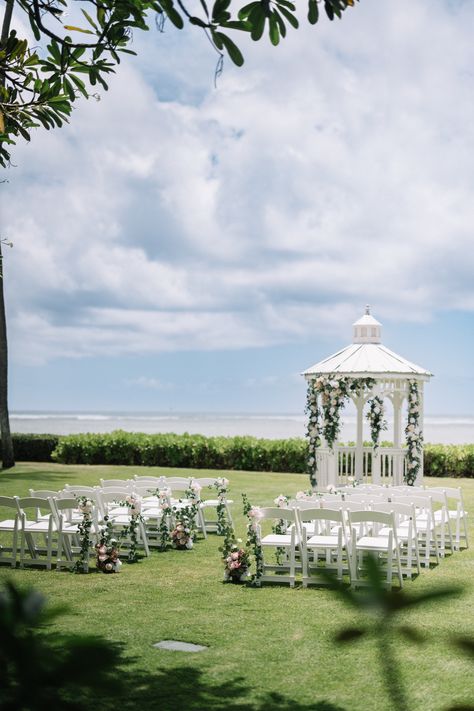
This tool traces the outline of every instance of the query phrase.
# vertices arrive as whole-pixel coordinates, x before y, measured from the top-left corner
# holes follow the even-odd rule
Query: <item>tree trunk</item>
[[[8,353],[6,319],[4,295],[4,274],[2,250],[0,241],[0,425],[2,449],[2,464],[4,469],[10,468],[15,465],[12,439],[11,439],[8,405]],[[0,43],[3,46],[6,42],[9,35],[14,2],[14,0],[7,0],[2,25],[2,29]],[[4,87],[5,83],[5,76],[0,76],[0,82]]]
[[[15,465],[12,440],[10,430],[8,406],[8,354],[7,339],[6,318],[4,296],[3,261],[2,251],[0,242],[0,424],[2,448],[2,463],[4,470]]]

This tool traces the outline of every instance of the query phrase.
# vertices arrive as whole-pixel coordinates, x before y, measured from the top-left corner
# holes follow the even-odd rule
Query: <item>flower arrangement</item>
[[[380,440],[380,434],[382,430],[387,430],[387,422],[384,418],[384,406],[383,399],[378,395],[368,400],[369,409],[366,415],[366,417],[370,425],[371,433],[371,438],[374,450],[374,454],[376,455],[378,451]]]
[[[193,548],[193,539],[191,529],[185,522],[181,521],[177,521],[175,527],[171,533],[171,537],[172,547],[179,550],[189,550]]]
[[[108,574],[118,572],[122,564],[119,558],[119,551],[118,540],[113,535],[113,526],[108,516],[104,516],[104,525],[100,528],[99,537],[99,542],[95,545],[96,555],[96,565],[97,571],[101,571]]]
[[[259,522],[261,519],[261,510],[257,507],[253,507],[250,503],[246,495],[242,493],[244,515],[248,517],[247,534],[247,545],[252,551],[255,559],[256,571],[251,580],[251,584],[256,587],[261,587],[261,578],[263,574],[263,555],[261,546],[258,535]]]
[[[315,493],[311,490],[306,490],[308,491],[299,491],[297,492],[295,497],[297,501],[300,501],[311,500],[314,494]]]
[[[94,502],[86,496],[77,496],[78,509],[82,514],[82,519],[78,526],[78,532],[80,540],[80,548],[78,560],[72,568],[72,572],[79,573],[87,573],[89,569],[89,558],[91,543],[91,538],[90,533],[92,525],[92,514]]]
[[[309,445],[309,452],[307,465],[311,484],[314,489],[317,485],[317,459],[316,455],[317,449],[321,445],[320,428],[320,420],[321,412],[318,403],[318,393],[316,388],[315,381],[309,381],[307,392],[307,399],[305,411],[308,416],[308,421],[306,434]]]
[[[408,422],[405,431],[407,446],[407,469],[404,477],[407,484],[411,486],[415,484],[416,479],[422,465],[423,439],[423,434],[421,430],[419,421],[420,411],[418,383],[413,380],[408,382]]]
[[[246,550],[236,544],[231,546],[229,553],[225,559],[225,564],[224,579],[236,583],[241,582],[244,577],[246,576],[250,565],[250,557]]]

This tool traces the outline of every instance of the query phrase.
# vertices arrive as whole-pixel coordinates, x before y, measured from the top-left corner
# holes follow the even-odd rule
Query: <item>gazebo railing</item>
[[[318,488],[324,488],[330,484],[337,486],[347,485],[349,477],[353,477],[362,484],[369,482],[394,485],[403,484],[406,467],[406,449],[379,447],[377,458],[374,457],[374,448],[370,446],[365,446],[362,451],[361,464],[361,472],[357,474],[357,450],[355,446],[336,446],[333,451],[327,448],[319,448],[316,455]]]

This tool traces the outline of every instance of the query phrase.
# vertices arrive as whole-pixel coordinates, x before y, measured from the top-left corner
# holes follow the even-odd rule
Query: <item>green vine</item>
[[[80,539],[80,546],[79,557],[71,570],[75,573],[89,573],[89,559],[91,544],[91,538],[90,533],[92,525],[92,512],[94,504],[87,496],[77,496],[78,508],[82,514],[82,519],[78,525],[78,531]]]
[[[229,480],[223,477],[219,477],[213,485],[217,492],[217,497],[218,503],[216,507],[217,515],[217,535],[221,536],[225,536],[228,525],[226,503],[228,490]]]
[[[119,505],[126,506],[129,510],[129,523],[123,527],[121,534],[121,538],[128,538],[130,539],[127,561],[129,563],[134,563],[138,562],[139,558],[137,550],[138,546],[138,533],[139,523],[145,521],[141,513],[141,500],[136,495],[130,495]]]
[[[247,546],[253,553],[256,570],[251,579],[251,584],[256,587],[260,587],[263,573],[263,554],[261,545],[258,536],[258,530],[260,518],[259,513],[260,509],[251,505],[246,495],[242,493],[244,515],[248,517],[247,532]]]

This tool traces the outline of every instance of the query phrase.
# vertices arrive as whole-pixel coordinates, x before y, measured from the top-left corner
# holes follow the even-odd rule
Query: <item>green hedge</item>
[[[235,469],[253,471],[305,471],[307,446],[303,439],[269,440],[250,437],[206,437],[199,435],[145,434],[117,431],[107,434],[86,434],[61,437],[53,456],[54,461],[71,464],[113,464],[218,469]]]
[[[15,458],[20,461],[54,461],[70,464],[88,464],[162,466],[171,467],[258,471],[273,471],[302,473],[306,471],[307,444],[303,438],[280,440],[259,439],[252,437],[205,437],[200,435],[146,434],[117,431],[106,434],[82,434],[65,436],[18,434],[13,435]],[[445,476],[474,478],[474,445],[436,445],[426,444],[424,473],[428,476],[441,477]]]
[[[56,448],[60,439],[60,435],[40,434],[17,434],[12,434],[13,447],[15,459],[19,461],[26,461],[45,462],[52,461],[52,453]]]

